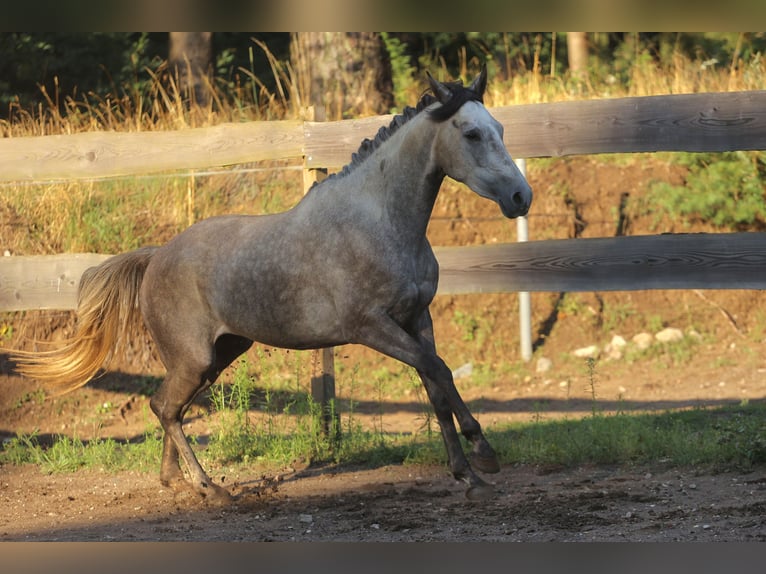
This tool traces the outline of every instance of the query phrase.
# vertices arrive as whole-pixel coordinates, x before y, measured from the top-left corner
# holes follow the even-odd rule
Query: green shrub
[[[766,157],[763,152],[746,152],[740,151],[717,154],[689,154],[681,160],[689,166],[689,173],[684,186],[678,186],[659,181],[652,185],[648,195],[643,201],[642,212],[663,213],[686,222],[707,222],[722,228],[736,230],[766,229]]]

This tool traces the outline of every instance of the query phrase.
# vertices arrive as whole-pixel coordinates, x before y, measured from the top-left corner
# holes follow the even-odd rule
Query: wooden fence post
[[[313,400],[320,405],[322,411],[323,429],[326,435],[331,435],[337,439],[340,431],[339,415],[333,404],[335,397],[334,348],[330,347],[311,351],[311,392]],[[309,158],[304,156],[304,165],[303,176],[304,194],[308,192],[314,183],[322,181],[327,175],[327,168],[310,168],[306,165]],[[311,106],[304,109],[303,116],[303,121],[326,121],[326,112],[324,106]]]

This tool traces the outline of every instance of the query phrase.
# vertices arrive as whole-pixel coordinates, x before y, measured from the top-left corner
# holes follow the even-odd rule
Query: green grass
[[[585,418],[548,421],[539,416],[530,422],[510,424],[487,429],[487,436],[497,451],[502,464],[546,465],[565,468],[586,464],[609,465],[656,465],[685,467],[700,466],[717,470],[730,469],[749,470],[766,462],[766,404],[744,402],[738,405],[649,414],[601,414],[596,410]],[[411,434],[363,430],[354,420],[353,411],[340,417],[340,441],[323,435],[318,408],[308,399],[300,407],[306,409],[290,427],[275,416],[270,425],[255,425],[250,411],[235,407],[213,435],[207,448],[194,446],[208,468],[223,465],[257,465],[265,469],[288,465],[296,460],[333,464],[349,464],[373,467],[389,464],[446,464],[446,456],[440,435],[428,424]],[[71,472],[83,468],[99,468],[109,471],[132,469],[153,472],[159,468],[161,439],[158,432],[148,432],[141,442],[125,443],[109,439],[87,441],[61,436],[45,449],[35,434],[16,437],[6,442],[0,454],[0,465],[34,463],[44,472]]]
[[[679,466],[710,466],[718,469],[731,467],[749,469],[758,464],[766,463],[766,405],[745,404],[716,408],[700,408],[684,411],[637,415],[633,414],[595,415],[579,420],[568,420],[534,423],[493,430],[489,436],[498,449],[503,463],[539,464],[569,466],[584,464],[663,464]]]
[[[109,471],[129,469],[145,471],[153,471],[159,468],[162,445],[162,439],[159,433],[147,433],[139,442],[122,442],[109,438],[86,441],[62,435],[55,437],[51,445],[47,447],[42,445],[39,436],[35,433],[16,436],[6,441],[0,453],[0,465],[17,465],[29,463],[37,464],[44,473],[72,472],[85,468],[97,468]]]

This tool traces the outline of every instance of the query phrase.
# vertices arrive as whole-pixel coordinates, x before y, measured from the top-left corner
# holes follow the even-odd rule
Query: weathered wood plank
[[[434,249],[440,264],[439,294],[528,291],[624,291],[658,289],[766,289],[766,233],[735,233],[731,234],[674,234],[567,240],[552,240],[470,247],[442,247]]]
[[[0,139],[0,181],[48,180],[108,177],[227,165],[265,160],[305,157],[307,168],[336,168],[347,164],[363,139],[374,136],[379,127],[389,124],[392,115],[334,122],[303,122],[296,120],[221,124],[213,127],[174,131],[129,133],[93,132],[78,134]],[[665,151],[724,151],[736,149],[763,149],[766,138],[766,91],[657,96],[521,105],[492,108],[492,112],[505,127],[505,142],[512,155],[519,157],[539,157],[578,154]]]
[[[578,154],[650,152],[663,151],[712,152],[740,150],[766,150],[766,91],[747,91],[748,92],[713,93],[592,100],[506,107],[493,109],[493,114],[505,127],[505,142],[511,154],[520,157],[551,157]]]
[[[731,234],[675,234],[568,240],[553,240],[466,247],[438,247],[434,249],[440,264],[439,294],[533,291],[624,291],[658,289],[766,289],[766,233],[735,233]],[[49,256],[0,257],[0,311],[46,308],[55,309],[74,309],[76,302],[76,289],[81,273],[90,266],[98,264],[109,256],[92,254],[66,254]]]
[[[77,287],[82,273],[88,268],[104,261],[109,255],[91,254],[62,254],[43,256],[20,256],[0,257],[0,311],[13,311],[35,309],[76,309]]]
[[[215,127],[168,131],[129,133],[102,132],[0,139],[0,181],[22,181],[91,178],[143,174],[155,172],[229,165],[256,161],[300,157],[303,153],[303,123],[297,120],[222,124]]]
[[[491,113],[505,126],[505,144],[513,156],[523,158],[561,156],[579,154],[679,151],[691,152],[766,149],[766,91],[740,92],[638,97],[507,106],[491,108]],[[379,127],[389,123],[392,116],[380,116],[361,120],[320,123],[307,122],[305,127],[307,167],[339,167],[348,163],[364,137],[373,137]]]

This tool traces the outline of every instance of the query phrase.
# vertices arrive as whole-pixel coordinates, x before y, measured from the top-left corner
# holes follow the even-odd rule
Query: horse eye
[[[479,130],[475,128],[469,130],[464,133],[464,137],[469,140],[472,141],[479,141],[481,138],[480,130]]]

